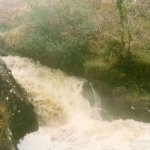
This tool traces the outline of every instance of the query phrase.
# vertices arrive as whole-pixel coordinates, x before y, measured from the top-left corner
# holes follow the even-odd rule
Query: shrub
[[[63,69],[69,73],[83,74],[84,70],[83,64],[84,64],[85,55],[88,49],[87,44],[87,37],[96,31],[96,27],[91,19],[91,15],[92,15],[94,11],[88,3],[81,1],[66,0],[64,1],[55,1],[50,8],[47,4],[40,5],[36,5],[31,3],[31,10],[28,17],[30,24],[29,30],[28,31],[28,35],[22,41],[19,46],[16,47],[16,52],[24,56],[32,58],[38,60],[42,63],[49,66]]]
[[[146,3],[129,3],[123,0],[118,0],[110,5],[102,4],[98,7],[95,5],[95,1],[84,0],[80,1],[67,0],[61,1],[62,0],[52,1],[46,0],[39,3],[33,3],[30,0],[29,11],[27,18],[28,22],[28,26],[25,37],[21,41],[15,48],[17,53],[18,54],[38,60],[42,63],[51,67],[62,69],[68,73],[72,73],[76,75],[84,75],[88,78],[103,80],[113,84],[124,84],[129,87],[136,84],[140,85],[142,81],[146,83],[144,76],[148,75],[149,69],[149,55],[148,51],[150,47],[149,44],[150,40],[149,36],[150,32],[149,12]],[[140,67],[145,68],[144,71],[140,72]]]

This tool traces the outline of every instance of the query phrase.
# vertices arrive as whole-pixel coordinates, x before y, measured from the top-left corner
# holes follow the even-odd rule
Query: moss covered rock
[[[12,75],[10,70],[9,70],[1,59],[0,60],[0,102],[5,103],[5,104],[10,112],[10,121],[9,126],[15,140],[17,141],[27,133],[37,130],[38,126],[38,124],[34,110],[34,108],[31,103],[28,102],[26,95],[24,91],[16,82]]]

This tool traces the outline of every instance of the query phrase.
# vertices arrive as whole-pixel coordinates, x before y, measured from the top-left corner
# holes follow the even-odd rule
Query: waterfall
[[[97,95],[93,87],[92,83],[90,83],[91,88],[93,93],[94,105],[97,105],[97,101],[98,103],[97,99]]]
[[[95,104],[94,106],[91,106],[89,102],[82,94],[83,86],[86,80],[77,78],[66,74],[59,70],[51,69],[29,59],[25,58],[11,56],[3,57],[3,59],[11,70],[13,75],[18,83],[25,89],[29,96],[30,101],[35,107],[38,117],[40,125],[39,131],[34,133],[28,134],[22,139],[18,145],[19,150],[149,150],[150,146],[150,124],[147,123],[137,122],[133,120],[117,120],[110,122],[101,120],[100,113],[93,113],[97,104],[97,98],[96,93],[92,85],[91,86],[94,98]]]
[[[93,112],[93,118],[95,118],[100,119],[101,117],[100,116],[100,112],[103,111],[104,111],[100,106],[100,101],[101,101],[99,96],[96,92],[91,82],[90,84],[91,90],[93,94],[93,98],[94,104],[92,107],[93,109],[92,108]]]

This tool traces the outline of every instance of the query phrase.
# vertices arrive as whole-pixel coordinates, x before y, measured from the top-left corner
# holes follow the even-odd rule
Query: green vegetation
[[[0,140],[0,144],[3,144],[1,142],[5,142],[3,141],[6,140],[7,137],[8,139],[7,135],[8,137],[7,132],[8,127],[9,128],[10,114],[8,110],[7,109],[6,105],[2,103],[0,103]]]
[[[104,80],[104,76],[106,81],[112,82],[112,84],[125,84],[125,86],[136,86],[147,82],[146,76],[149,74],[149,63],[143,62],[143,58],[140,56],[148,55],[149,44],[148,43],[149,38],[145,39],[145,32],[149,32],[149,20],[148,22],[149,13],[144,10],[146,6],[140,6],[140,4],[127,3],[123,0],[117,0],[115,5],[113,4],[107,5],[99,3],[100,7],[95,7],[94,2],[66,0],[64,1],[54,1],[50,5],[47,1],[40,3],[29,2],[29,11],[26,18],[26,30],[22,32],[22,30],[11,34],[9,34],[20,38],[12,38],[6,35],[6,41],[8,49],[15,49],[18,54],[38,60],[42,63],[51,67],[59,68],[73,74],[79,75],[83,75],[89,78],[96,78]],[[143,25],[139,30],[138,22],[140,22],[143,21]],[[25,35],[19,35],[26,31]],[[10,42],[10,39],[17,39],[15,40]]]
[[[146,0],[142,2],[128,2],[125,0],[118,0],[114,3],[103,3],[95,1],[85,0],[63,0],[52,1],[46,0],[42,2],[32,0],[34,1],[28,1],[28,9],[25,17],[23,17],[24,22],[19,25],[15,30],[8,31],[5,35],[5,48],[13,54],[19,55],[31,58],[39,61],[43,64],[55,68],[59,68],[68,73],[71,74],[84,77],[93,82],[104,99],[118,94],[119,96],[124,94],[124,90],[128,93],[129,101],[133,100],[135,96],[143,94],[149,95],[150,89],[150,51],[150,10],[149,12],[150,1]],[[149,106],[149,96],[147,96],[146,100]],[[131,91],[137,94],[131,94]]]
[[[30,23],[27,36],[17,48],[17,52],[24,56],[27,56],[40,61],[42,63],[52,67],[61,68],[66,71],[78,74],[84,74],[84,63],[86,55],[88,49],[87,44],[87,37],[94,33],[96,29],[95,24],[91,21],[91,16],[94,11],[92,7],[86,3],[79,1],[73,1],[67,0],[63,2],[56,2],[50,6],[54,8],[49,8],[49,6],[45,5],[42,6],[30,4],[31,10],[28,18]]]

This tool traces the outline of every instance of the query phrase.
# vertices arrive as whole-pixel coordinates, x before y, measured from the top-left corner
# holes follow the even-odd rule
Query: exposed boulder
[[[27,99],[26,93],[24,91],[15,80],[12,75],[10,70],[6,67],[5,63],[0,59],[0,102],[5,103],[7,106],[10,112],[10,121],[9,126],[13,136],[14,140],[17,141],[21,138],[27,133],[34,131],[38,129],[38,123],[36,118],[36,114],[35,114],[33,105],[30,103],[29,102]]]
[[[1,129],[5,131],[6,132],[2,135],[0,135],[0,150],[18,150],[17,147],[16,143],[11,132],[9,128],[4,128],[6,129]]]

